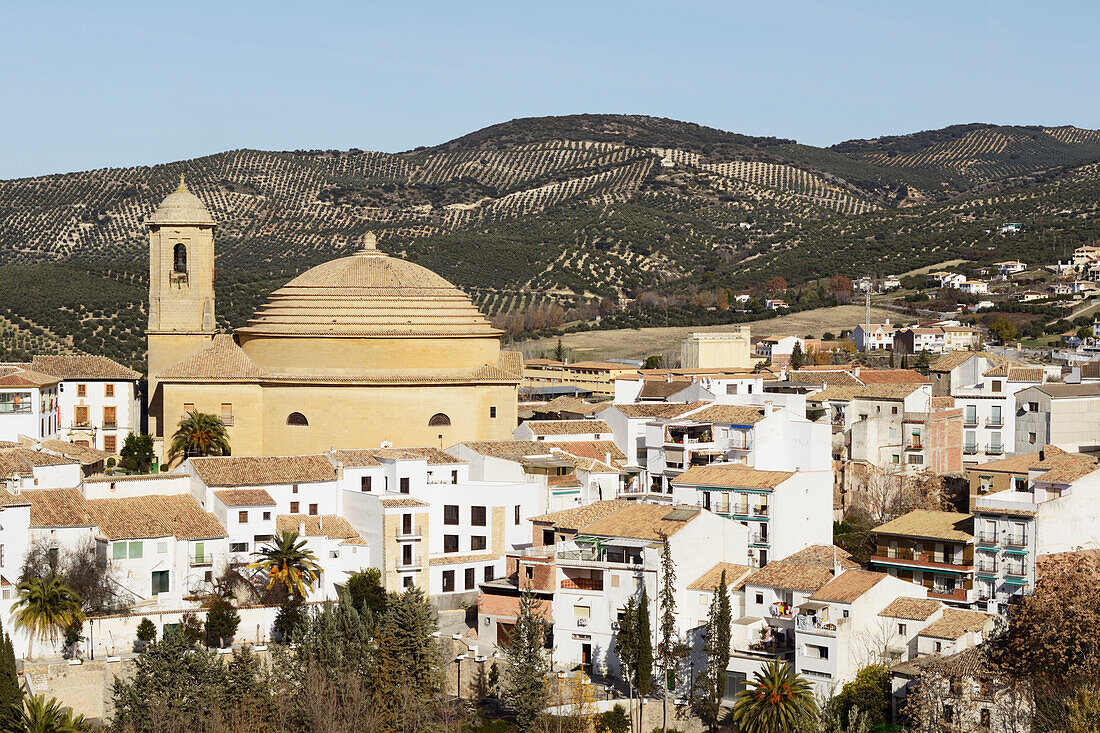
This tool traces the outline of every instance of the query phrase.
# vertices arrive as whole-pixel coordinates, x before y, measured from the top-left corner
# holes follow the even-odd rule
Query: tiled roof
[[[1100,379],[1100,359],[1096,359],[1081,365],[1080,372],[1082,378]]]
[[[1034,479],[1042,482],[1069,484],[1099,469],[1095,457],[1086,454],[1070,453],[1059,450],[1055,453],[1049,449],[1053,446],[1049,446],[1043,451],[1044,459],[1033,466],[1034,469],[1044,471]]]
[[[787,562],[786,560],[769,562],[766,566],[744,580],[747,584],[807,592],[815,592],[833,579],[833,572],[831,568]]]
[[[87,446],[78,445],[74,443],[57,439],[49,439],[41,441],[42,450],[60,454],[65,457],[79,462],[83,465],[89,465],[105,460],[114,454]]]
[[[688,469],[672,480],[674,484],[687,485],[697,485],[736,488],[764,488],[773,489],[794,476],[793,472],[757,470],[737,464],[726,466],[720,465],[696,466]]]
[[[980,474],[990,472],[996,473],[1027,474],[1028,470],[1037,466],[1041,461],[1043,451],[1036,451],[1031,453],[1022,454],[980,464],[972,467],[968,467],[968,471],[976,472]],[[1050,445],[1046,450],[1057,449]]]
[[[579,531],[588,525],[620,510],[632,502],[621,500],[606,500],[579,507],[567,509],[536,516],[531,518],[531,522],[550,524],[558,528],[569,531]]]
[[[703,400],[687,403],[631,403],[607,405],[605,409],[617,409],[628,418],[664,418],[668,419],[675,418],[709,404]]]
[[[923,598],[899,597],[886,606],[878,615],[884,617],[921,621],[927,620],[944,606],[941,602],[933,599]]]
[[[324,454],[312,454],[299,456],[241,456],[201,457],[188,459],[201,480],[208,486],[227,487],[304,483],[336,480],[335,468]]]
[[[995,366],[1011,361],[1005,357],[990,352],[980,351],[969,351],[957,350],[945,354],[930,364],[929,371],[934,372],[949,372],[961,365],[973,357],[984,357]]]
[[[654,380],[644,382],[640,393],[639,398],[645,400],[663,400],[686,388],[691,386],[692,381],[662,381]]]
[[[530,455],[547,455],[551,454],[550,445],[563,445],[563,443],[548,443],[536,441],[514,440],[504,441],[468,441],[460,444],[483,456],[513,459]]]
[[[372,467],[381,465],[378,461],[375,455],[376,450],[368,449],[342,449],[329,452],[333,458],[342,464],[346,467]]]
[[[883,573],[854,569],[846,571],[835,577],[811,595],[811,599],[821,601],[843,603],[852,603],[889,576]]]
[[[606,462],[606,457],[610,454],[611,463],[620,468],[628,461],[627,457],[618,447],[613,440],[591,441],[568,441],[552,443],[553,447],[577,457],[597,460]]]
[[[816,402],[830,400],[851,400],[859,398],[868,399],[882,399],[901,400],[919,389],[924,385],[908,383],[904,384],[874,384],[852,387],[828,387],[820,392],[806,396],[808,401]]]
[[[214,492],[215,496],[227,507],[246,506],[274,506],[276,502],[265,489],[229,489]]]
[[[955,407],[955,398],[950,396],[935,396],[931,398],[931,407],[934,409],[950,409]]]
[[[529,421],[525,423],[535,435],[559,435],[601,433],[612,433],[611,429],[605,421],[585,419],[586,420]]]
[[[747,425],[754,425],[765,418],[765,411],[761,408],[748,406],[726,405],[712,405],[699,411],[689,414],[684,418],[696,421],[726,424]]]
[[[583,527],[581,531],[586,534],[608,537],[617,537],[658,541],[662,535],[671,536],[685,527],[699,512],[697,507],[681,507],[686,509],[695,510],[696,514],[685,520],[666,519],[676,509],[681,508],[674,505],[633,502],[626,502],[626,506]]]
[[[921,509],[916,509],[891,521],[872,529],[872,533],[967,542],[973,539],[972,526],[972,515],[968,514]]]
[[[575,397],[565,396],[556,397],[538,410],[542,412],[560,412],[562,411],[585,415],[592,415],[606,408],[606,403],[592,403]]]
[[[176,379],[253,380],[264,376],[264,370],[251,359],[237,344],[231,334],[218,334],[213,337],[211,346],[190,356],[162,372],[159,376],[165,379]]]
[[[1095,383],[1075,384],[1050,383],[1048,384],[1038,385],[1032,388],[1042,392],[1053,398],[1095,397],[1100,397],[1100,384]]]
[[[326,536],[331,539],[338,540],[361,540],[360,535],[355,531],[347,520],[337,515],[325,515],[281,514],[276,516],[276,529],[280,534],[286,532],[297,532],[304,525],[304,536]]]
[[[392,496],[384,497],[379,501],[384,508],[402,508],[423,507],[430,506],[427,502],[411,497]]]
[[[429,465],[447,465],[462,464],[466,462],[434,447],[409,447],[407,448],[389,448],[371,449],[377,458],[392,460],[426,460]]]
[[[805,548],[783,559],[784,562],[833,569],[835,564],[839,564],[844,569],[858,568],[859,564],[852,560],[849,552],[833,545],[814,545]]]
[[[929,383],[929,380],[918,372],[908,369],[884,369],[880,370],[866,369],[860,369],[859,380],[865,384],[922,384]]]
[[[122,365],[104,356],[82,355],[62,355],[58,356],[33,356],[32,367],[36,371],[66,380],[107,380],[130,381],[140,379],[142,375],[138,372]]]
[[[497,367],[504,371],[522,377],[524,364],[522,352],[509,350],[501,350]]]
[[[22,495],[31,502],[31,527],[97,527],[108,540],[139,539],[172,536],[185,540],[220,538],[226,536],[225,530],[212,514],[204,511],[190,495],[151,495],[123,498],[85,500],[78,489],[58,490],[25,490]]]
[[[817,384],[825,386],[859,386],[862,382],[847,371],[836,370],[826,371],[809,371],[801,369],[788,371],[788,377],[790,381],[806,384]]]
[[[69,465],[77,463],[74,459],[59,457],[51,454],[20,447],[0,449],[0,476],[20,475],[24,476],[31,475],[34,467]]]
[[[969,632],[982,631],[993,617],[983,612],[958,609],[948,607],[944,609],[942,617],[919,632],[920,635],[935,638],[951,640],[957,640]]]
[[[721,581],[721,573],[725,571],[727,585],[737,589],[743,586],[743,582],[755,569],[751,567],[732,563],[719,562],[694,581],[685,586],[687,590],[713,591]]]
[[[41,387],[46,387],[58,384],[60,380],[54,376],[19,367],[5,367],[0,372],[0,387],[18,387],[22,386]]]

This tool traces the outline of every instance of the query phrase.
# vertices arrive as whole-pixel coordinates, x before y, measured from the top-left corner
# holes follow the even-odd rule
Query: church
[[[291,455],[315,453],[331,448],[369,448],[381,445],[447,447],[459,441],[509,440],[517,423],[517,392],[523,368],[520,353],[501,350],[501,331],[494,329],[463,292],[431,270],[380,252],[373,234],[367,234],[358,253],[310,268],[274,292],[244,327],[231,334],[219,333],[215,323],[214,266],[214,220],[207,208],[182,182],[146,221],[150,234],[150,285],[148,338],[149,428],[163,455],[180,420],[193,410],[218,415],[225,423],[234,455]]]

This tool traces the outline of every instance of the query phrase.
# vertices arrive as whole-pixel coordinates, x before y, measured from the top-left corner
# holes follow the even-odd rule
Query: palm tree
[[[268,578],[268,590],[277,582],[281,582],[291,594],[297,593],[299,598],[305,598],[320,578],[321,568],[313,552],[306,548],[306,540],[299,540],[298,532],[281,532],[269,544],[252,554],[259,558],[248,567],[262,569]]]
[[[224,422],[217,416],[192,410],[179,424],[170,444],[169,456],[184,458],[194,456],[227,455],[230,449]]]
[[[18,711],[18,730],[28,733],[83,733],[91,729],[83,715],[74,716],[71,708],[64,707],[54,698],[46,699],[42,694],[26,696]]]
[[[753,683],[737,695],[733,708],[733,717],[738,723],[738,730],[744,733],[790,733],[807,729],[817,711],[810,683],[795,672],[790,664],[773,659],[755,673]]]
[[[27,631],[30,638],[27,657],[32,657],[33,641],[36,636],[55,645],[67,627],[84,621],[85,617],[81,607],[81,598],[57,576],[44,579],[31,575],[17,586],[18,598],[14,606],[14,620],[16,625]]]

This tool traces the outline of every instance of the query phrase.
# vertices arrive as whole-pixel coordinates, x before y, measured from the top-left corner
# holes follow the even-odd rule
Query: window
[[[903,623],[898,623],[898,634],[904,636],[907,632],[907,625]]]
[[[173,249],[173,272],[181,274],[187,274],[187,253],[186,246],[182,243],[176,243]]]
[[[240,542],[238,543],[230,543],[230,552],[235,553],[244,553],[248,552],[248,542]]]
[[[318,503],[309,503],[309,515],[314,516],[318,514]]]
[[[271,515],[272,515],[271,511],[264,511],[262,515],[263,520],[266,521],[270,521],[271,519]]]
[[[308,420],[301,412],[292,412],[287,416],[286,424],[292,426],[308,426]]]
[[[842,617],[844,618],[848,618],[850,617],[850,613],[849,609],[843,609],[842,612]]]
[[[991,408],[991,412],[990,423],[993,425],[1002,425],[1002,409],[1000,405],[993,405]]]
[[[74,427],[86,427],[90,425],[89,414],[89,410],[87,406],[75,406]],[[16,404],[18,408],[18,403],[16,403]]]
[[[233,407],[231,403],[221,403],[220,408],[220,415],[222,422],[226,425],[233,425]]]
[[[487,546],[487,540],[486,536],[480,535],[471,536],[471,551],[485,550]]]
[[[949,723],[954,723],[953,707],[950,705],[944,705],[943,710],[943,716],[944,722]]]
[[[438,413],[433,415],[428,422],[428,426],[434,427],[445,426],[451,426],[451,419],[446,414]]]
[[[299,513],[299,502],[290,502],[290,513],[295,514]]]
[[[476,582],[475,573],[475,568],[471,567],[464,570],[464,586],[465,590],[472,590],[475,586]]]
[[[414,561],[413,558],[413,547],[411,544],[407,544],[402,547],[402,565],[406,567],[413,565]]]
[[[891,457],[891,462],[894,464],[899,464],[900,462],[900,455],[894,453]]]
[[[410,477],[402,477],[399,481],[399,492],[405,494],[410,493]]]
[[[105,386],[105,397],[114,397],[115,395],[114,388],[114,384],[108,382]]]
[[[938,641],[934,641],[934,650],[937,654],[942,652],[942,642]]]
[[[471,524],[474,526],[486,526],[486,507],[482,506],[471,506]]]
[[[413,515],[410,513],[406,513],[402,515],[402,534],[407,535],[413,535]]]
[[[490,406],[490,418],[496,418],[497,416],[497,408],[494,406]]]
[[[759,605],[764,603],[764,598],[763,593],[756,593],[755,596],[755,603]]]
[[[999,380],[992,380],[992,392],[997,393],[1002,392],[1002,382]]]
[[[298,494],[299,490],[298,484],[292,484],[292,494]]]
[[[1039,402],[1028,402],[1028,411],[1033,412],[1039,412]]]
[[[483,576],[485,582],[491,582],[495,577],[495,571],[494,566],[490,565],[484,567]]]
[[[120,559],[125,559],[127,556],[127,546],[125,542],[115,542],[112,546],[112,558],[117,560]]]
[[[155,595],[169,591],[169,571],[164,570],[162,571],[152,571],[151,576],[152,595]]]
[[[195,412],[195,403],[185,402],[183,405],[183,411],[185,415],[190,413]]]
[[[892,406],[891,410],[891,414],[896,415],[898,414],[898,407],[896,406]]]
[[[238,512],[238,519],[239,523],[248,523],[248,510],[243,510]]]
[[[514,525],[519,525],[521,522],[521,505],[514,505],[514,519],[513,521]]]
[[[128,543],[129,557],[131,559],[139,559],[143,557],[143,542],[139,541],[132,541]]]
[[[115,453],[117,449],[117,439],[115,435],[104,435],[104,451],[111,453]]]
[[[1036,433],[1032,432],[1028,432],[1028,440],[1029,444],[1035,444],[1036,442]]]
[[[444,525],[459,525],[459,507],[456,505],[444,505]]]
[[[458,535],[444,535],[444,553],[453,553],[458,552],[459,540]]]
[[[402,580],[403,588],[408,588],[412,587],[413,583],[413,578],[410,576],[404,576]]]
[[[965,414],[964,421],[968,424],[975,424],[977,421],[977,407],[973,404],[967,404],[965,407]]]
[[[451,483],[453,484],[457,484],[458,482],[458,470],[452,470],[451,473]]]
[[[445,570],[442,574],[442,588],[443,592],[453,592],[455,589],[455,570]]]
[[[574,618],[581,618],[588,619],[591,615],[591,610],[590,606],[578,605],[573,605],[573,614]]]
[[[984,708],[980,710],[980,727],[988,729],[991,723],[991,714],[989,708]]]
[[[528,580],[533,580],[533,569],[530,565],[525,568],[525,575]]]
[[[77,386],[77,397],[86,397],[87,384],[79,383]]]
[[[908,464],[917,465],[923,464],[923,456],[917,454],[913,454],[908,456]]]
[[[555,544],[554,538],[554,534],[552,529],[544,529],[542,533],[542,545],[551,545]]]
[[[372,476],[362,476],[361,479],[361,492],[370,492],[372,489],[371,482],[372,484]]]

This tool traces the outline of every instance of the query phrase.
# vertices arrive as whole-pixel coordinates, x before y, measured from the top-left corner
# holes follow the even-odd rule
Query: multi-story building
[[[523,441],[544,441],[548,442],[563,441],[599,441],[612,439],[612,432],[610,428],[604,421],[596,419],[581,419],[579,420],[529,420],[522,423],[513,431],[513,439]]]
[[[894,351],[900,354],[912,354],[921,352],[938,353],[961,350],[974,350],[980,346],[980,332],[976,329],[960,325],[932,324],[899,329],[894,333],[893,346]]]
[[[594,397],[606,399],[613,397],[615,392],[614,381],[618,377],[637,373],[638,367],[614,362],[599,362],[587,361],[568,363],[545,359],[531,359],[524,362],[523,373],[524,379],[523,386],[529,388],[552,386],[569,386],[590,394]]]
[[[1004,491],[1026,491],[1029,485],[1029,471],[1043,460],[1044,451],[1036,451],[1031,453],[1013,456],[967,467],[966,472],[968,487],[968,510],[973,512],[978,498],[982,496]],[[1061,451],[1057,448],[1047,447],[1044,452]]]
[[[21,438],[37,441],[56,438],[60,428],[58,390],[60,382],[56,377],[31,370],[22,365],[0,365],[0,441],[19,442]]]
[[[963,467],[975,465],[999,459],[1002,455],[1016,453],[1016,441],[1015,396],[1022,390],[1042,384],[1045,380],[1045,371],[1040,367],[1018,366],[1006,363],[984,370],[979,381],[972,384],[959,384],[952,391],[956,407],[963,409]]]
[[[749,561],[752,566],[762,567],[772,560],[780,560],[809,546],[830,543],[832,535],[832,471],[769,471],[728,464],[688,469],[673,480],[673,503],[695,505],[738,522],[747,528],[750,544]]]
[[[876,544],[876,553],[870,560],[871,567],[926,588],[928,597],[946,601],[953,604],[968,605],[974,601],[974,552],[973,517],[969,514],[917,509],[871,530]]]
[[[750,339],[750,327],[742,325],[733,327],[727,332],[701,332],[689,334],[681,343],[681,367],[688,369],[732,368],[751,368],[753,364]]]
[[[1010,276],[1024,271],[1027,267],[1026,263],[1019,261],[1006,261],[1002,262],[994,263],[993,267],[996,272],[1002,276]]]
[[[863,352],[881,350],[890,350],[893,346],[895,333],[897,329],[895,325],[891,325],[888,318],[884,323],[878,324],[859,323],[853,331],[853,338],[857,350]]]
[[[1017,392],[1015,396],[1015,453],[1028,453],[1047,445],[1054,445],[1067,451],[1100,450],[1100,384],[1086,384],[1046,384],[1030,387]]]
[[[58,433],[61,439],[114,454],[118,452],[128,433],[143,433],[141,374],[103,356],[34,356],[31,366],[32,370],[59,378],[59,409],[60,427]],[[231,425],[232,415],[227,415],[228,419]]]
[[[610,405],[598,414],[599,418],[611,428],[616,445],[627,457],[628,464],[645,469],[648,463],[647,425],[651,423],[671,421],[707,406],[709,401],[696,401],[687,403],[630,403]]]
[[[759,339],[755,344],[755,354],[778,366],[787,365],[796,346],[805,354],[806,348],[804,340],[795,336],[783,336],[781,337],[772,337]]]

